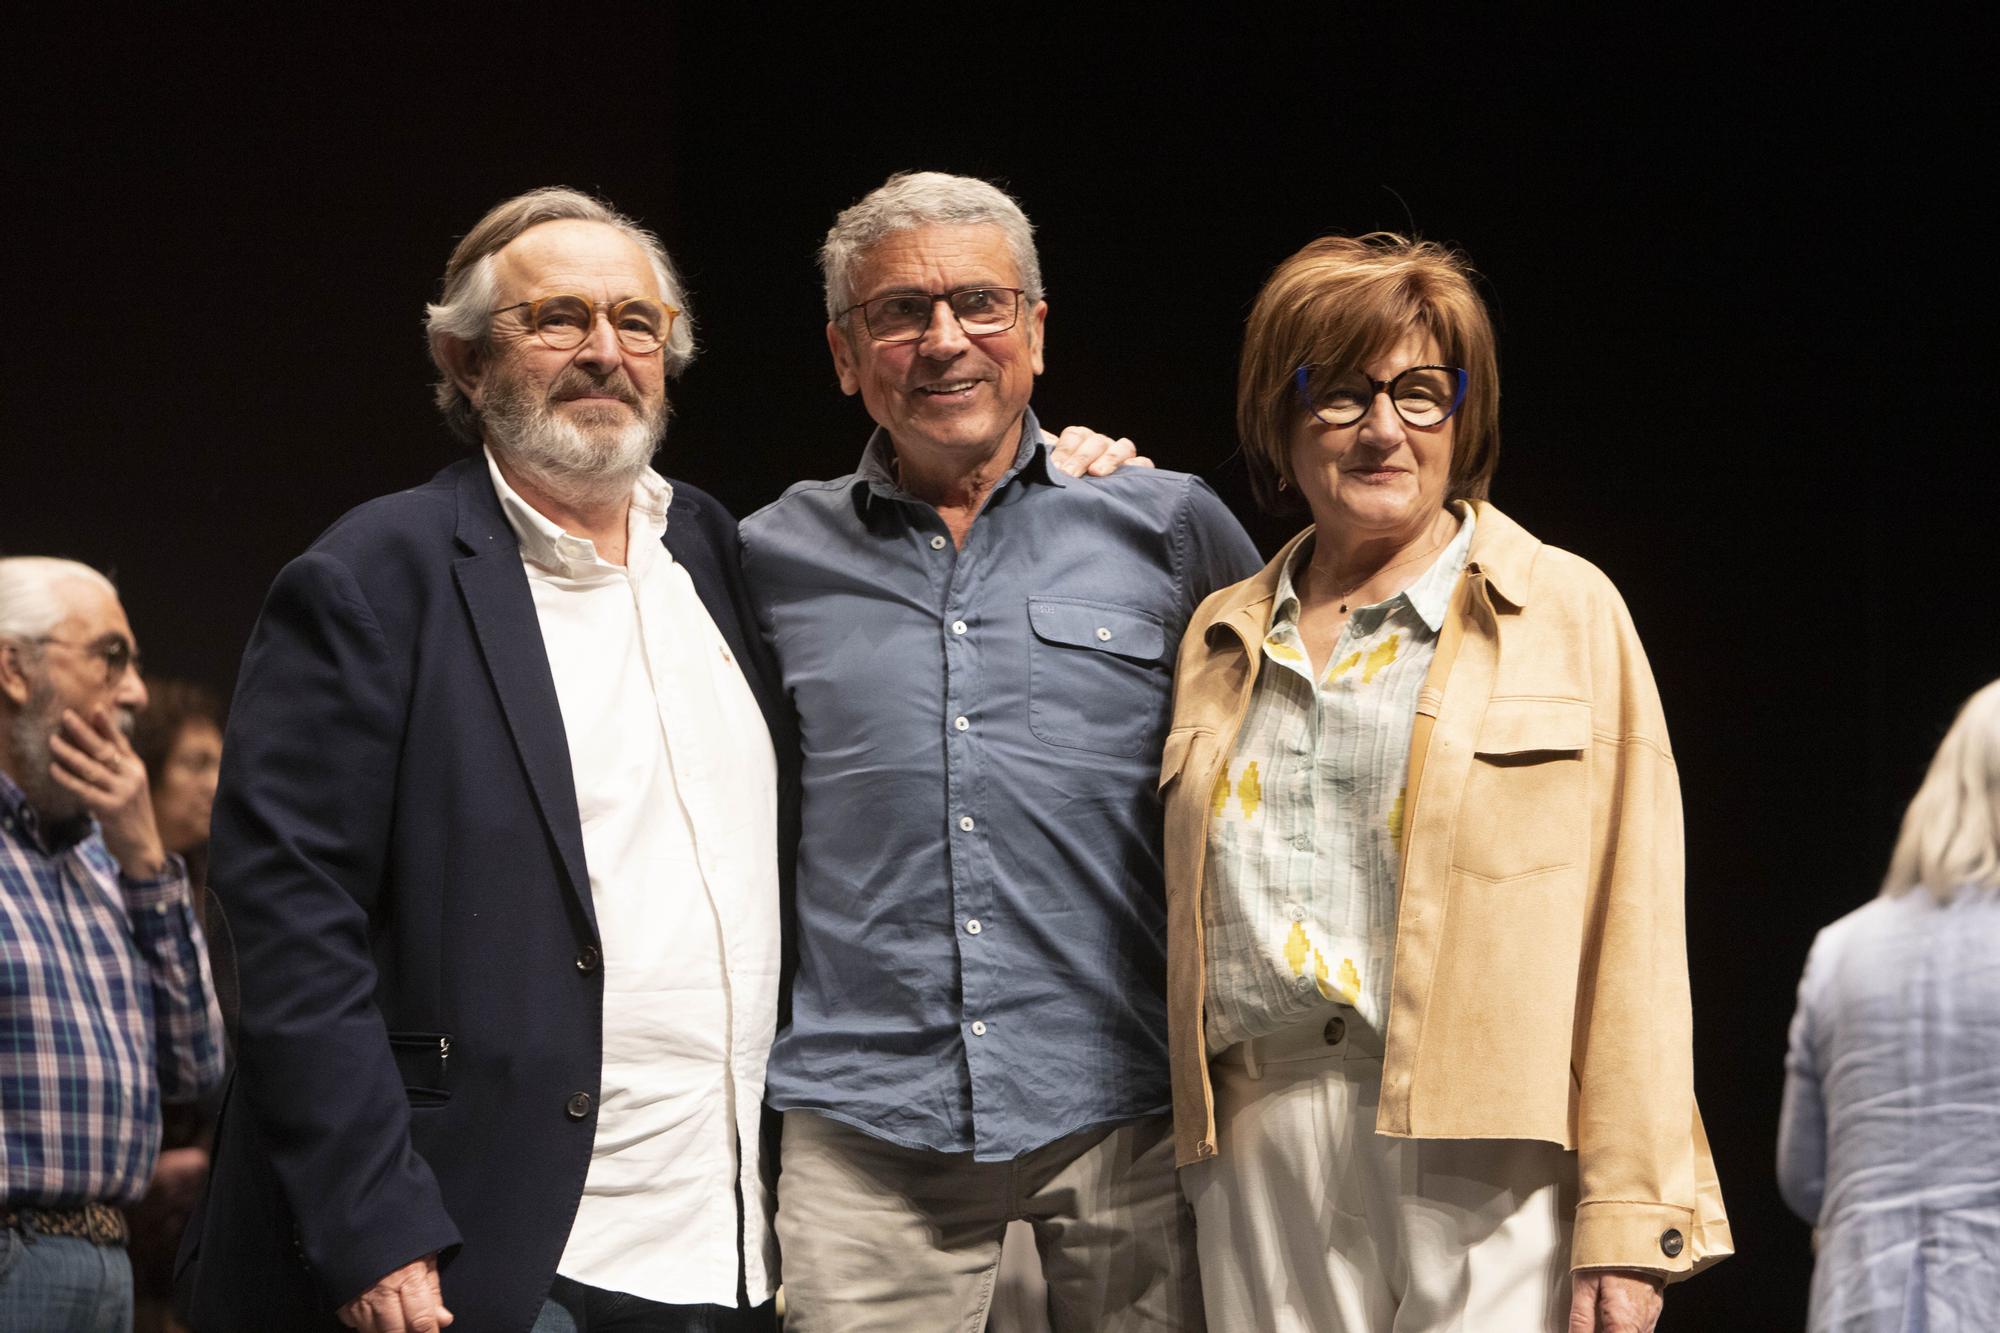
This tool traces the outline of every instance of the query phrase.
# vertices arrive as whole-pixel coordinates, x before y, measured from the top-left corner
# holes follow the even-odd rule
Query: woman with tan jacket
[[[1534,538],[1484,500],[1497,458],[1497,373],[1491,325],[1460,257],[1433,245],[1382,234],[1314,241],[1275,270],[1250,314],[1239,382],[1239,426],[1260,501],[1273,508],[1301,502],[1314,521],[1256,577],[1209,597],[1185,632],[1163,773],[1169,906],[1169,997],[1178,1162],[1196,1217],[1209,1327],[1233,1330],[1650,1330],[1665,1286],[1730,1253],[1731,1241],[1693,1093],[1678,781],[1656,690],[1625,606],[1599,570]]]

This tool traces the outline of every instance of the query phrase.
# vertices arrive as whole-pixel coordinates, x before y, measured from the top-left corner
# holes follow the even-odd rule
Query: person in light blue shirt
[[[1200,1329],[1190,1218],[1173,1181],[1164,1001],[1164,930],[1157,780],[1180,630],[1203,597],[1259,567],[1255,548],[1209,487],[1189,475],[1140,467],[1081,481],[1059,472],[1028,402],[1041,359],[1046,305],[1028,221],[1012,199],[984,181],[927,173],[896,177],[840,216],[823,251],[832,357],[844,391],[860,395],[878,427],[851,476],[801,484],[741,524],[747,586],[801,725],[803,804],[797,892],[799,963],[791,1014],[767,1068],[767,1104],[785,1114],[778,1220],[791,1331],[980,1327],[1008,1221],[1029,1220],[1043,1257],[1056,1330]]]
[[[1819,932],[1808,957],[1791,1031],[1777,1161],[1780,1189],[1792,1209],[1817,1228],[1809,1329],[1847,1332],[1990,1329],[2000,1312],[2000,1038],[2000,680],[1975,692],[1944,739],[1907,813],[1880,896]]]

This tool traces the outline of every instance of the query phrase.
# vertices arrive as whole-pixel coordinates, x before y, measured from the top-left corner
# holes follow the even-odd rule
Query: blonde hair
[[[1444,361],[1466,370],[1466,398],[1454,418],[1454,441],[1445,500],[1485,498],[1497,463],[1499,386],[1494,332],[1485,306],[1472,285],[1473,270],[1462,254],[1435,243],[1378,231],[1358,237],[1328,236],[1311,242],[1278,266],[1260,291],[1247,322],[1238,380],[1237,423],[1256,498],[1269,512],[1289,508],[1297,493],[1290,462],[1291,435],[1306,410],[1295,394],[1294,374],[1308,364],[1324,379],[1345,375],[1415,331],[1430,336]]]
[[[1961,888],[2000,888],[2000,679],[1974,693],[1960,711],[1933,758],[1923,782],[1907,810],[1881,891],[1884,896],[1902,896],[1922,885],[1940,901],[1950,901]]]

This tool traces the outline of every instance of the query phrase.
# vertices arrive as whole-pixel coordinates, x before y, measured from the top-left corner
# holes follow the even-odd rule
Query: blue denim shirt
[[[1248,537],[1208,486],[1190,475],[1139,468],[1080,482],[1053,469],[1031,412],[1015,459],[957,550],[935,509],[896,486],[891,441],[878,429],[853,476],[800,484],[741,524],[747,585],[801,724],[803,805],[796,906],[800,956],[789,1027],[777,1037],[767,1072],[767,1100],[775,1109],[814,1109],[897,1144],[1005,1161],[1081,1128],[1168,1110],[1158,759],[1169,717],[1174,658],[1184,623],[1207,593],[1252,574],[1262,563]]]

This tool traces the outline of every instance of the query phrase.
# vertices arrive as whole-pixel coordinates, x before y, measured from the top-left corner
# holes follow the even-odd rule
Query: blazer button
[[[1325,1044],[1330,1045],[1337,1045],[1344,1039],[1345,1031],[1345,1023],[1342,1017],[1336,1016],[1328,1020],[1323,1033]]]
[[[566,1102],[566,1114],[573,1120],[583,1120],[590,1114],[592,1107],[592,1099],[589,1094],[582,1092],[576,1092]]]
[[[575,956],[575,966],[580,973],[588,974],[596,971],[601,961],[601,956],[599,950],[592,946],[586,946]]]
[[[1660,1246],[1663,1253],[1670,1258],[1676,1258],[1682,1254],[1685,1244],[1683,1234],[1677,1229],[1670,1229],[1663,1233],[1660,1239]]]

